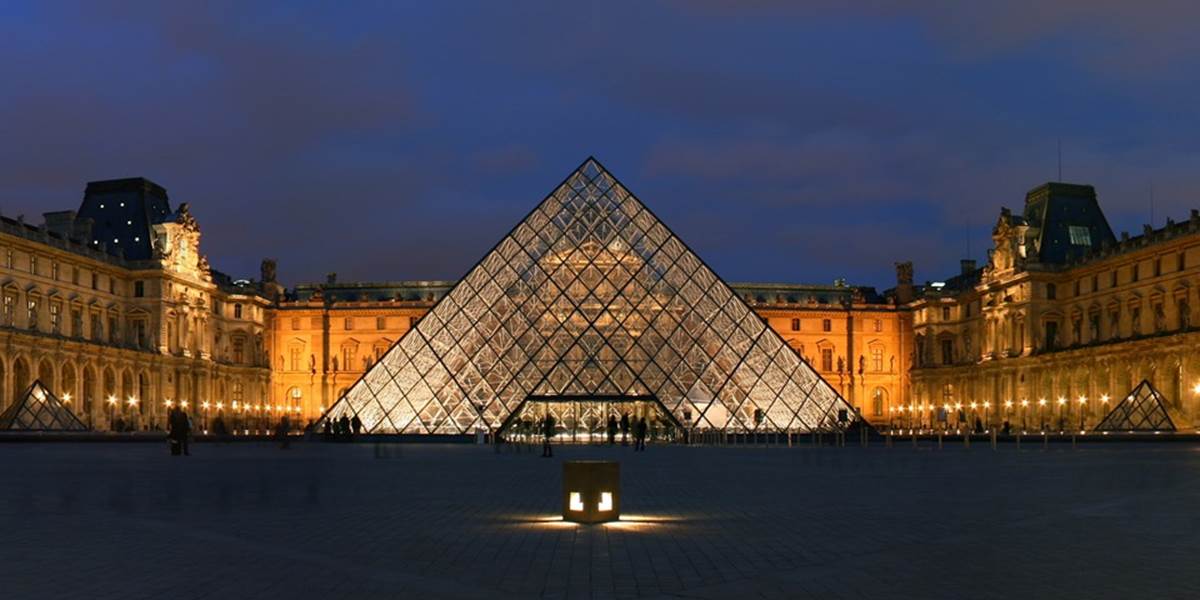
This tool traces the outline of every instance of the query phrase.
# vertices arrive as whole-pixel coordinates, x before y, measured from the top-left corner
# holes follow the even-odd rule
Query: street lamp
[[[1085,428],[1085,410],[1087,399],[1086,395],[1080,395],[1078,399],[1079,404],[1080,420],[1080,429],[1082,432]]]
[[[1060,408],[1059,430],[1060,428],[1060,434],[1065,428],[1066,413],[1069,412],[1069,406],[1067,406],[1067,398],[1060,396],[1057,401]]]
[[[1046,427],[1045,416],[1044,414],[1047,401],[1045,398],[1041,398],[1038,400],[1039,410],[1039,415],[1040,429],[1044,434]]]

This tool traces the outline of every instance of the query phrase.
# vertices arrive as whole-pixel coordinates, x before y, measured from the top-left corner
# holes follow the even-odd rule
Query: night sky
[[[199,2],[0,4],[0,211],[38,223],[42,212],[78,207],[86,180],[144,176],[168,188],[173,206],[189,201],[205,235],[201,245],[215,267],[236,276],[256,276],[261,257],[276,257],[285,284],[319,280],[331,270],[344,280],[457,278],[583,159],[594,154],[727,280],[828,283],[837,277],[886,289],[894,283],[893,262],[913,259],[919,281],[951,276],[966,253],[982,261],[1001,205],[1019,209],[1027,190],[1058,176],[1057,147],[1061,138],[1063,180],[1095,185],[1115,231],[1139,232],[1153,211],[1155,225],[1187,218],[1200,172],[1200,3],[1054,0],[867,2],[852,10],[837,2],[759,2],[602,2],[586,7],[566,2],[285,3]]]

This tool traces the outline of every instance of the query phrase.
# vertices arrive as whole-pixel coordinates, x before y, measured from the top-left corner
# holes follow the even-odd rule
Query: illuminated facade
[[[851,407],[737,295],[626,189],[593,160],[588,160],[523,220],[388,351],[327,413],[331,419],[356,415],[369,433],[465,433],[476,429],[503,430],[534,422],[549,411],[572,434],[594,435],[604,430],[606,420],[627,413],[653,420],[658,427],[732,431],[808,431],[836,428],[840,419],[853,418]]]
[[[237,282],[211,269],[200,249],[200,229],[185,203],[171,211],[165,189],[141,178],[89,183],[79,210],[47,213],[43,226],[28,225],[21,219],[0,218],[0,407],[11,407],[37,378],[92,429],[144,430],[165,427],[166,402],[186,402],[199,422],[232,400],[266,405],[270,373],[263,349],[266,313],[278,288],[272,283]]]
[[[948,408],[948,427],[961,420],[998,424],[1006,420],[1016,428],[1061,430],[1090,428],[1142,380],[1150,380],[1190,428],[1200,422],[1200,331],[1196,329],[1200,265],[1200,214],[1193,210],[1189,220],[1156,229],[1146,226],[1142,236],[1114,236],[1090,186],[1050,183],[1030,191],[1020,215],[1003,208],[993,232],[994,245],[987,265],[981,268],[966,260],[959,276],[922,287],[911,304],[917,353],[912,375],[913,402],[890,416],[899,423],[938,424],[938,410]]]

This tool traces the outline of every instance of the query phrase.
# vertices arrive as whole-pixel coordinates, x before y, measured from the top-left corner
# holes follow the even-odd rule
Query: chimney
[[[914,296],[913,279],[913,265],[911,261],[895,263],[897,283],[895,290],[895,297],[898,304],[906,304],[912,301]]]
[[[72,210],[59,211],[43,213],[46,229],[65,239],[72,237],[76,213]]]
[[[973,259],[960,259],[960,274],[965,276],[970,274],[976,270],[976,261]]]

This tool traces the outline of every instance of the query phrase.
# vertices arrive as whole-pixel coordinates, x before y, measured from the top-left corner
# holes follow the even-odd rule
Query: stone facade
[[[1144,378],[1150,381],[1187,419],[1186,427],[1200,424],[1200,334],[1196,329],[1200,267],[1200,217],[1195,210],[1188,221],[1154,229],[1147,226],[1141,236],[1113,236],[1090,187],[1048,184],[1030,192],[1021,216],[1003,208],[993,233],[994,246],[987,265],[978,269],[968,260],[957,277],[924,286],[911,304],[917,352],[912,373],[913,403],[889,415],[899,423],[939,424],[938,409],[948,409],[947,424],[953,427],[959,419],[997,423],[1007,420],[1016,428],[1066,430],[1091,427]]]
[[[43,225],[34,227],[19,219],[0,218],[0,406],[9,406],[36,377],[49,387],[93,428],[151,429],[164,427],[167,403],[186,402],[203,427],[206,416],[217,413],[217,402],[267,405],[270,374],[263,348],[267,313],[272,297],[258,282],[236,281],[210,269],[200,249],[200,229],[185,204],[170,212],[165,191],[142,178],[91,183],[80,211],[49,212]],[[145,257],[136,260],[125,258],[127,252]]]
[[[961,420],[1056,428],[1088,427],[1143,378],[1151,381],[1193,425],[1200,424],[1200,295],[1200,215],[1131,237],[1112,235],[1091,187],[1049,183],[1030,192],[1020,215],[1002,208],[986,266],[964,261],[959,276],[915,287],[910,263],[897,264],[897,286],[883,292],[851,285],[732,284],[733,289],[865,417],[876,424],[939,424],[939,409],[945,409],[947,427]],[[220,412],[238,429],[260,429],[284,414],[300,422],[318,417],[454,285],[454,281],[338,282],[335,278],[286,290],[276,282],[274,261],[265,260],[258,280],[235,280],[210,268],[200,248],[200,229],[185,203],[171,211],[165,190],[141,178],[90,183],[79,211],[46,212],[44,225],[32,226],[22,219],[0,218],[0,408],[7,406],[37,377],[96,429],[162,427],[167,404],[185,401],[202,427]]]

